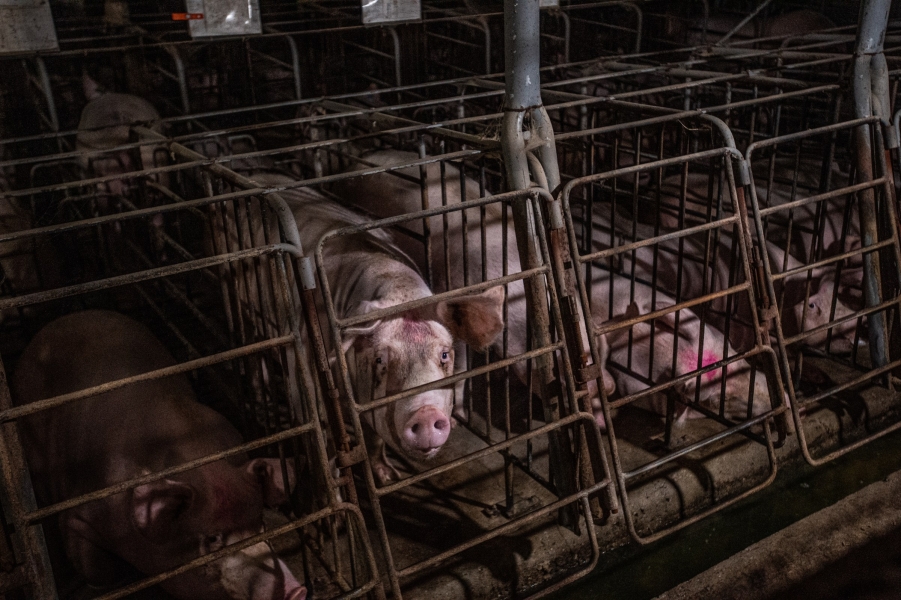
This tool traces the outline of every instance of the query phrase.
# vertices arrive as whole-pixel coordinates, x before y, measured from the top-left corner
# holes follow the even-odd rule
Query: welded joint
[[[355,446],[348,451],[338,451],[336,454],[336,465],[340,468],[347,468],[357,464],[363,463],[366,459],[366,450],[363,444]]]

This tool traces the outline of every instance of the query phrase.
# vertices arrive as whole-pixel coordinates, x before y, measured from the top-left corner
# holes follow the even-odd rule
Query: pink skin
[[[404,441],[410,446],[422,452],[427,453],[440,448],[447,440],[450,429],[450,423],[448,417],[441,411],[428,405],[417,410],[404,426],[403,433]]]
[[[479,209],[468,209],[466,213],[466,232],[468,236],[468,257],[463,251],[464,226],[460,211],[448,213],[448,247],[445,249],[443,217],[430,218],[430,230],[432,237],[432,271],[435,275],[436,292],[463,287],[463,260],[468,260],[471,282],[482,272],[481,213]],[[348,201],[379,217],[390,217],[422,210],[422,196],[420,186],[390,174],[377,174],[340,182],[333,190]],[[445,172],[446,189],[442,195],[440,167],[431,163],[426,169],[428,202],[430,207],[459,203],[463,195],[467,201],[481,197],[479,183],[465,177],[465,195],[461,191],[459,171],[452,165],[446,165]],[[507,356],[521,355],[526,349],[527,314],[524,290],[521,281],[508,284],[506,294],[508,339]],[[495,278],[504,275],[504,222],[500,205],[492,204],[485,208],[486,245],[485,249],[487,278]],[[407,163],[419,159],[415,153],[392,150],[384,150],[362,156],[366,162],[381,166]],[[508,215],[506,234],[507,273],[515,273],[521,271],[512,216]],[[427,258],[423,244],[405,235],[397,235],[398,245],[424,269]],[[514,363],[513,370],[522,382],[526,383],[528,370],[525,361]],[[602,385],[613,394],[615,383],[609,372],[602,368]],[[596,381],[588,383],[592,403],[600,404]],[[398,169],[398,173],[417,178],[421,175],[418,167]],[[504,352],[502,336],[493,340],[492,348],[501,356]],[[465,352],[457,351],[458,370],[466,369]],[[410,222],[405,225],[415,231],[422,233],[422,222]],[[450,280],[446,282],[445,254],[450,260]],[[457,398],[462,398],[463,385],[462,381],[455,391]],[[606,357],[606,342],[602,340],[602,363]],[[362,165],[354,165],[352,169],[361,169]],[[587,347],[587,335],[584,342]]]
[[[784,297],[782,316],[783,331],[787,337],[829,323],[829,309],[822,309],[831,305],[832,289],[830,282],[834,277],[834,269],[819,269],[812,272],[809,299],[807,291],[807,272],[802,272],[775,283],[777,297]],[[744,294],[735,294],[736,311],[743,319],[733,319],[730,328],[730,341],[735,348],[748,349],[757,341],[753,329],[742,322],[750,323],[751,309]],[[682,262],[682,299],[696,298],[704,294],[703,281],[712,279],[710,273],[706,274],[700,261],[688,260]],[[728,288],[731,257],[731,238],[722,234],[712,275],[713,291]],[[678,280],[677,260],[658,260],[657,286],[666,293],[673,294]],[[776,245],[768,242],[767,247],[772,272],[777,273],[801,267],[802,263],[779,249]],[[856,323],[852,322],[833,329],[833,342],[829,348],[834,352],[850,351]],[[636,272],[646,280],[651,280],[654,246],[639,248],[634,255]],[[611,246],[610,222],[595,214],[595,250]],[[680,238],[686,255],[697,257],[704,256],[706,252],[702,235]],[[617,222],[618,233],[614,240],[617,245],[631,241],[631,224],[619,218]],[[636,227],[638,240],[654,238],[654,229],[640,222]],[[836,307],[835,319],[851,314],[852,309],[839,300]],[[806,344],[824,349],[826,338],[823,334],[811,337]],[[661,242],[660,247],[673,251],[678,249],[679,241]],[[632,253],[623,254],[624,271],[628,272],[631,268]],[[727,307],[723,298],[713,302],[715,310],[723,311]],[[620,225],[629,231],[620,230]],[[724,324],[715,323],[724,328]]]
[[[139,151],[140,163],[136,164],[132,156],[133,150],[110,151],[110,149],[131,143],[130,129],[132,125],[143,125],[159,132],[160,115],[149,102],[136,96],[109,92],[101,92],[94,81],[85,76],[85,93],[89,101],[82,111],[76,138],[76,149],[86,153],[81,157],[83,167],[97,177],[105,177],[153,167],[155,160],[155,150],[153,146],[142,146]],[[135,185],[137,180],[115,179],[97,187],[114,196],[124,196]],[[153,178],[165,185],[167,180],[165,175],[157,175]]]
[[[344,330],[341,351],[345,358],[357,402],[365,406],[373,400],[443,379],[454,373],[455,341],[463,342],[478,351],[483,351],[500,335],[504,325],[501,314],[504,295],[503,287],[494,287],[479,293],[446,300]],[[432,292],[411,261],[384,231],[375,230],[365,234],[334,238],[323,246],[323,267],[320,276],[326,276],[339,318],[355,317],[432,296]],[[371,442],[370,462],[376,479],[383,484],[400,476],[385,454],[385,445],[412,462],[433,459],[447,440],[450,427],[445,428],[446,434],[429,436],[427,445],[419,436],[406,434],[417,423],[422,427],[429,419],[418,415],[430,414],[434,424],[450,424],[454,403],[454,389],[444,387],[405,398],[386,406],[362,413],[361,418],[377,436]],[[334,230],[367,222],[366,218],[306,188],[281,192],[294,214],[303,248],[314,249],[323,235]],[[253,178],[262,185],[283,186],[295,182],[290,178],[272,173],[258,173]]]
[[[653,370],[648,368],[651,363],[651,324],[646,320],[632,326],[631,351],[628,329],[615,330],[607,334],[610,350],[610,360],[624,366],[631,364],[632,371],[657,385],[721,361],[726,351],[730,357],[737,353],[714,327],[705,326],[701,365],[698,364],[701,330],[699,317],[690,310],[684,308],[680,313],[678,334],[675,330],[675,313],[669,313],[654,320]],[[725,415],[740,420],[747,416],[748,397],[752,395],[752,415],[762,414],[771,407],[765,378],[761,372],[756,373],[752,390],[750,381],[752,368],[746,361],[740,360],[719,369],[715,369],[701,375],[699,393],[697,377],[676,385],[674,390],[685,402],[693,402],[697,392],[699,402],[712,410],[717,410],[721,398],[722,378],[726,375],[725,398]],[[656,307],[651,307],[651,288],[635,283],[635,302],[630,302],[631,283],[625,278],[615,277],[613,306],[608,305],[610,279],[595,278],[592,294],[592,313],[597,323],[630,319],[659,310],[675,302],[660,291],[656,292]],[[649,387],[644,381],[618,369],[611,369],[620,396],[636,395]],[[666,415],[666,395],[659,393],[637,401],[636,405],[661,415]],[[677,414],[680,421],[703,417],[700,413],[678,403]],[[601,427],[607,426],[603,416],[598,410],[595,417]],[[677,353],[676,372],[671,372],[674,345]]]
[[[293,465],[288,465],[289,480],[284,482],[279,460],[237,455],[62,512],[58,520],[66,556],[91,586],[120,587],[123,561],[147,576],[161,573],[262,532],[264,508],[285,505],[293,483]],[[234,447],[242,441],[239,433],[220,415],[196,401],[187,376],[177,376],[135,384],[24,418],[20,428],[38,500],[43,506]],[[146,328],[123,316],[109,311],[84,311],[58,319],[40,331],[22,355],[12,379],[16,403],[25,404],[172,365],[175,361]],[[258,543],[159,584],[172,596],[186,600],[302,600],[307,592],[266,543]]]

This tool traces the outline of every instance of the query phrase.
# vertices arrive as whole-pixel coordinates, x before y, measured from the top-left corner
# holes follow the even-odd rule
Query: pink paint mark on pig
[[[708,366],[718,362],[722,359],[715,351],[709,350],[705,350],[702,356],[702,361],[700,367],[698,367],[698,356],[695,352],[691,351],[686,352],[683,356],[683,363],[684,373],[688,373]],[[719,376],[720,370],[715,369],[702,374],[709,382],[715,379]]]
[[[403,319],[403,335],[413,343],[422,342],[431,337],[431,329],[428,324],[424,321],[406,316]]]
[[[710,350],[706,350],[703,355],[702,367],[706,367],[720,361],[720,356],[715,352]],[[704,374],[708,381],[710,381],[714,379],[718,376],[719,372],[718,370],[712,370]]]

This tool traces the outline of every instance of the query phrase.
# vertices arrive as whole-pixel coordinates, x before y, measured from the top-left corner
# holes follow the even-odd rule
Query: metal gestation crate
[[[617,381],[618,399],[604,398],[603,408],[624,514],[632,538],[646,544],[681,528],[770,484],[777,473],[774,447],[785,441],[785,419],[776,420],[776,433],[770,419],[786,411],[775,354],[759,331],[755,308],[758,301],[749,261],[752,244],[746,211],[725,206],[724,197],[739,198],[733,163],[740,157],[721,120],[704,116],[686,119],[697,136],[708,139],[705,150],[569,180],[561,192],[583,304],[590,306],[588,326],[595,334],[592,350],[600,353],[599,336],[605,335],[611,352],[606,366]],[[709,200],[698,222],[665,223],[639,202],[641,182],[659,178],[671,168],[681,180],[681,205],[688,194],[699,193]],[[635,508],[638,497],[658,495],[682,460],[695,465],[718,483],[716,496],[704,498],[697,505],[669,507],[649,514]],[[640,401],[655,407],[666,420],[626,420],[622,434],[611,419],[613,410]],[[740,457],[754,465],[744,479],[729,480],[726,456]],[[676,414],[684,421],[688,407],[709,418],[693,428],[673,427]],[[743,387],[727,391],[725,374],[732,378],[748,377]],[[748,459],[748,444],[762,457]],[[743,336],[729,335],[740,328],[746,332]],[[716,388],[702,393],[705,384]],[[691,484],[679,479],[679,488]]]
[[[899,427],[893,371],[898,367],[896,319],[898,298],[899,247],[893,183],[892,164],[887,158],[881,122],[874,118],[863,118],[755,142],[744,153],[754,182],[747,189],[758,238],[778,247],[786,262],[773,268],[764,261],[767,288],[777,309],[773,314],[778,321],[792,318],[782,309],[790,292],[784,282],[794,277],[803,283],[804,320],[808,312],[823,310],[827,318],[816,327],[804,327],[788,336],[786,326],[777,327],[785,381],[792,381],[792,405],[799,441],[807,461],[819,465]],[[834,413],[833,419],[845,426],[860,423],[861,409],[868,414],[866,432],[856,432],[811,450],[819,433],[805,425],[819,412]],[[866,158],[869,173],[862,169],[837,148],[848,148],[855,135],[871,140],[872,153]],[[867,285],[867,269],[875,273],[875,285]],[[850,350],[839,342],[843,336],[853,341]],[[828,363],[828,376],[821,370]]]
[[[246,454],[281,458],[283,470],[294,471],[298,482],[288,514],[266,513],[266,531],[174,569],[102,593],[103,598],[127,597],[187,569],[198,568],[253,543],[269,542],[316,595],[354,597],[371,592],[381,596],[378,569],[359,507],[337,493],[329,462],[334,453],[324,428],[316,381],[310,376],[303,307],[310,299],[299,289],[301,252],[297,245],[253,236],[244,229],[226,237],[228,248],[215,245],[211,233],[235,226],[235,215],[247,210],[286,232],[297,231],[289,212],[274,210],[259,189],[238,175],[177,143],[166,143],[166,150],[186,163],[93,180],[79,180],[4,192],[4,202],[28,207],[44,201],[48,218],[39,229],[26,225],[4,231],[2,243],[40,250],[41,264],[60,266],[56,279],[0,299],[5,316],[16,310],[24,319],[4,319],[3,366],[8,372],[28,338],[42,325],[58,315],[87,308],[111,308],[133,316],[151,326],[180,362],[167,368],[28,405],[14,406],[4,379],[2,398],[4,503],[11,519],[4,531],[3,563],[12,573],[3,580],[4,591],[28,584],[36,598],[74,593],[71,581],[53,580],[61,565],[50,563],[42,531],[64,511],[217,461]],[[199,396],[239,428],[247,441],[239,446],[49,505],[37,505],[33,494],[15,423],[33,413],[69,402],[77,402],[132,383],[165,377],[177,373],[190,374]],[[85,193],[103,181],[130,180],[115,206],[108,194]],[[141,190],[151,185],[166,205],[137,207]],[[259,303],[252,312],[235,301],[251,285]],[[158,133],[144,129],[152,145],[160,145]],[[91,212],[78,211],[91,203]]]

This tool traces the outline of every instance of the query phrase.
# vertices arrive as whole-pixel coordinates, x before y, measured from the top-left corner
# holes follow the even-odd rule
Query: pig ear
[[[290,459],[286,459],[286,469],[288,477],[287,483],[284,478],[280,460],[273,458],[259,458],[250,461],[247,466],[247,472],[255,477],[259,483],[265,506],[272,508],[277,508],[287,503],[296,482],[293,463]]]
[[[633,301],[627,308],[623,316],[623,320],[627,320],[637,318],[641,314],[637,303]]]
[[[505,292],[503,286],[495,286],[477,295],[466,296],[440,302],[435,307],[438,320],[448,329],[455,339],[460,339],[477,351],[484,351],[504,329],[502,314]]]
[[[175,537],[179,517],[189,509],[194,500],[194,492],[192,487],[182,482],[165,479],[133,488],[132,494],[132,517],[135,528],[143,535],[153,541],[161,541]]]
[[[85,71],[82,76],[82,84],[85,97],[88,102],[100,97],[102,94],[99,83],[86,73]]]
[[[382,321],[378,320],[361,326],[348,329],[343,332],[342,343],[342,353],[346,354],[348,350],[360,336],[365,336],[371,334],[379,325]],[[362,301],[358,309],[355,314],[360,315],[367,314],[375,310],[383,308],[387,308],[391,304],[378,300],[374,301]]]
[[[609,322],[619,322],[632,319],[638,317],[641,313],[637,303],[633,301],[627,308],[624,314],[615,316],[607,321]],[[621,328],[609,332],[605,335],[601,336],[602,344],[609,346],[609,342],[617,340],[622,336],[628,332],[631,328]]]

